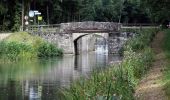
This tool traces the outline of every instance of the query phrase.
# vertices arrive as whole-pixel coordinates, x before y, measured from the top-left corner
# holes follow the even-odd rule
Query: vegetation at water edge
[[[151,65],[151,64],[153,60],[153,53],[149,45],[156,32],[156,30],[152,29],[147,29],[142,31],[137,31],[140,33],[139,34],[129,40],[124,47],[124,58],[122,62],[118,65],[114,65],[111,67],[103,71],[93,73],[92,76],[87,79],[81,79],[72,84],[70,88],[68,89],[64,89],[63,96],[64,94],[65,99],[81,100],[92,99],[98,99],[102,100],[104,99],[108,100],[112,99],[131,100],[135,99],[133,97],[134,89],[137,84],[139,80],[147,71]]]
[[[37,36],[32,36],[25,32],[16,32],[18,33],[14,33],[10,36],[4,40],[0,42],[0,55],[1,61],[4,60],[4,59],[13,61],[21,59],[30,59],[38,57],[49,57],[62,56],[63,52],[62,49],[57,48],[54,44],[49,43]]]
[[[167,60],[168,64],[167,62],[166,67],[165,69],[163,83],[165,84],[164,87],[166,94],[170,100],[170,29],[168,29],[163,31],[165,35],[164,42],[163,43],[163,47]]]

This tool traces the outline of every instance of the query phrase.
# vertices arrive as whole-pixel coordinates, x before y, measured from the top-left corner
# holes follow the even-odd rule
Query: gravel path
[[[156,36],[151,46],[152,46],[153,50],[154,51],[156,55],[153,63],[151,68],[148,73],[141,81],[137,87],[135,93],[135,99],[138,100],[168,100],[168,98],[167,98],[163,89],[163,84],[160,83],[162,82],[160,82],[163,77],[163,71],[166,63],[166,59],[164,53],[162,49],[161,44],[163,41],[164,37],[164,33],[160,32],[156,35]]]
[[[0,33],[0,40],[2,40],[9,36],[10,35],[12,34],[10,33]]]

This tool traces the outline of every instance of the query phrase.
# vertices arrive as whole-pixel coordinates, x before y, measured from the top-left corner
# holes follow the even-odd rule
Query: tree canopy
[[[10,30],[17,31],[21,25],[22,19],[22,13],[24,13],[23,15],[28,15],[29,10],[37,10],[43,14],[41,15],[43,18],[42,24],[55,24],[63,22],[82,21],[111,21],[125,23],[163,23],[166,21],[170,20],[170,1],[168,0],[11,0],[1,0],[0,3],[0,30]],[[31,22],[30,22],[30,24],[36,24]]]

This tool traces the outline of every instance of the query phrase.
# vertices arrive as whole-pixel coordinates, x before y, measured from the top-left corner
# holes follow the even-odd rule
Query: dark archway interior
[[[86,34],[84,35],[83,35],[74,40],[74,47],[75,55],[78,55],[79,53],[79,52],[78,49],[79,51],[78,45],[78,41],[79,39],[84,37],[85,36],[90,35],[91,34]],[[104,37],[100,35],[94,34],[93,35],[98,38],[99,38],[99,37],[104,39],[105,43],[104,42],[105,46],[107,43],[107,39]],[[97,41],[96,40],[96,42],[97,42]]]
[[[78,45],[77,47],[78,43],[77,40],[74,40],[74,47],[75,55],[78,55]]]
[[[78,52],[78,40],[83,37],[87,35],[90,35],[88,34],[84,34],[86,35],[82,35],[75,39],[74,42],[74,47],[75,55],[76,55],[80,54]]]

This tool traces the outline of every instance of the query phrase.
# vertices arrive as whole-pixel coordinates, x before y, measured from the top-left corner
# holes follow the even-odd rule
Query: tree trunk
[[[22,27],[21,31],[25,30],[24,29],[24,7],[25,9],[24,4],[24,0],[22,0]]]

